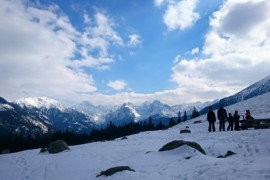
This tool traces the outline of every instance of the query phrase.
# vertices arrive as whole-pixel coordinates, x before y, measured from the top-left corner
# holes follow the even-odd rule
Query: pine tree
[[[152,121],[152,117],[150,115],[148,123],[148,130],[153,130],[154,128],[153,122]]]
[[[197,110],[195,106],[193,109],[191,118],[195,118],[199,116],[200,116],[198,111]]]
[[[184,123],[187,119],[187,115],[185,110],[183,119]]]
[[[178,125],[181,121],[181,115],[180,110],[178,113],[177,123]]]
[[[169,127],[171,127],[175,125],[176,125],[176,124],[173,117],[171,119],[170,117],[169,123]]]

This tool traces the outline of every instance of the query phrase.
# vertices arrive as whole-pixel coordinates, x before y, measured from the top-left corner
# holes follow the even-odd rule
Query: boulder
[[[226,154],[223,156],[224,155],[220,155],[216,158],[226,158],[232,155],[237,154],[232,151],[228,150]]]
[[[180,129],[180,134],[186,133],[190,133],[192,132],[188,129],[182,129],[181,131]]]
[[[58,153],[66,150],[70,150],[70,149],[65,141],[61,140],[57,140],[55,141],[54,141],[49,144],[40,150],[40,152],[48,152],[52,154]]]
[[[198,121],[194,121],[193,124],[203,123],[202,122],[201,120],[196,120]]]
[[[189,141],[180,140],[177,140],[170,142],[165,145],[160,149],[158,150],[161,151],[166,151],[175,149],[184,145],[190,146],[191,147],[197,150],[203,154],[206,154],[204,150],[198,143]]]
[[[126,170],[135,172],[136,171],[132,169],[128,166],[118,166],[116,167],[110,168],[104,171],[102,171],[95,177],[103,176],[101,175],[110,176],[118,172]]]
[[[226,154],[225,153],[225,157],[227,157],[235,154],[237,154],[232,151],[228,150]]]

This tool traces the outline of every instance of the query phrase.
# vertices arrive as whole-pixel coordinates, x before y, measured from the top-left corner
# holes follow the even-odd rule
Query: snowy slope
[[[261,80],[246,88],[237,94],[237,96],[243,100],[245,100],[261,94],[263,94],[270,91],[270,75]]]
[[[270,160],[270,143],[269,139],[270,135],[270,129],[256,130],[252,129],[243,131],[216,132],[212,133],[207,132],[208,123],[204,120],[204,115],[193,120],[185,122],[167,130],[141,133],[130,136],[125,140],[118,139],[113,141],[99,142],[76,146],[72,146],[70,151],[63,152],[58,154],[39,154],[39,149],[26,151],[10,154],[0,156],[0,179],[9,180],[17,179],[26,180],[57,180],[62,179],[77,180],[100,179],[123,180],[136,180],[140,179],[147,180],[207,180],[211,179],[232,180],[237,180],[241,179],[250,180],[266,180],[270,178],[270,168],[269,164]],[[242,113],[246,108],[251,109],[252,115],[256,117],[266,118],[270,118],[270,107],[269,109],[270,94],[268,93],[226,108],[229,112],[237,109]],[[206,152],[206,156],[186,146],[181,147],[171,151],[163,152],[157,152],[163,145],[171,141],[180,139],[199,143]],[[102,171],[115,166],[128,166],[135,170],[135,172],[125,171],[117,173],[109,177],[101,176],[96,179],[96,175]],[[220,155],[225,155],[229,149],[237,154],[226,158],[215,158]],[[191,134],[179,134],[179,129],[189,126]],[[193,121],[201,119],[204,122],[197,124],[193,124]]]

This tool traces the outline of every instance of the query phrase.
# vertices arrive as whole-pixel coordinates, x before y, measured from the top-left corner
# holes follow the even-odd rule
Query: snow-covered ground
[[[99,142],[76,146],[70,146],[71,150],[56,154],[39,154],[40,149],[26,151],[10,154],[0,156],[0,180],[90,180],[95,179],[134,180],[180,180],[184,179],[189,180],[206,180],[210,179],[233,180],[245,179],[252,180],[270,179],[270,129],[263,129],[257,130],[251,129],[243,131],[207,132],[208,124],[205,120],[204,115],[194,120],[179,124],[172,128],[161,131],[145,132],[130,136],[124,140],[118,139],[113,141]],[[242,114],[246,108],[251,109],[253,117],[270,118],[269,99],[269,94],[258,100],[251,99],[241,106],[237,104],[226,109],[233,112],[236,108]],[[179,140],[194,141],[199,143],[206,152],[206,156],[187,146],[183,146],[172,151],[158,152],[161,147],[167,143],[174,140]],[[123,171],[108,177],[102,176],[96,177],[100,172],[115,166],[128,166],[136,171]],[[225,155],[229,149],[237,154],[224,158],[215,158],[220,155]],[[187,125],[192,132],[189,134],[180,134],[179,130],[185,128]],[[203,123],[193,124],[193,122],[200,119]],[[259,103],[257,110],[253,109]],[[191,156],[190,160],[185,158]]]

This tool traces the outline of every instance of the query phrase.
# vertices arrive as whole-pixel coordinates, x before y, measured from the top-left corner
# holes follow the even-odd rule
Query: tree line
[[[178,118],[169,118],[168,124],[164,125],[161,121],[157,124],[153,123],[151,115],[147,121],[145,121],[136,123],[132,122],[125,124],[121,126],[117,126],[111,122],[107,124],[106,128],[94,129],[89,133],[85,133],[79,134],[69,130],[63,131],[58,131],[54,132],[50,131],[45,134],[40,134],[38,131],[34,136],[33,134],[15,133],[10,132],[7,136],[0,136],[0,152],[4,150],[8,150],[10,152],[16,152],[29,149],[34,149],[41,148],[53,141],[61,139],[67,142],[68,145],[76,145],[88,143],[92,142],[101,141],[113,140],[117,138],[123,137],[141,132],[148,131],[163,130],[173,126],[183,121],[187,121],[186,115],[186,111],[182,119],[179,111]]]

